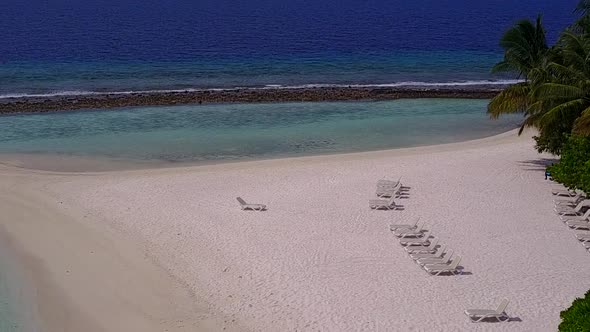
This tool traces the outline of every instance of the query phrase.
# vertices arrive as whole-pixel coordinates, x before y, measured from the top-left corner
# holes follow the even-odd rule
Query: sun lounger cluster
[[[388,180],[380,180],[377,182],[376,195],[379,199],[375,199],[369,200],[369,208],[377,210],[402,210],[403,206],[396,203],[395,199],[401,198],[405,198],[409,197],[409,187],[402,185],[401,178],[396,181]]]
[[[461,260],[461,256],[454,254],[453,249],[448,249],[446,245],[439,245],[439,239],[431,235],[430,231],[425,230],[425,223],[419,223],[419,217],[413,224],[394,224],[390,225],[390,229],[395,236],[399,238],[401,244],[410,257],[422,268],[431,275],[452,274],[454,275],[462,273],[462,267],[458,266]]]
[[[562,221],[571,229],[576,230],[574,231],[582,230],[582,232],[576,232],[575,235],[576,239],[581,242],[584,247],[590,252],[590,201],[585,194],[567,189],[564,187],[562,188],[556,188],[552,190],[552,194],[555,196],[554,201],[555,205],[554,210]]]

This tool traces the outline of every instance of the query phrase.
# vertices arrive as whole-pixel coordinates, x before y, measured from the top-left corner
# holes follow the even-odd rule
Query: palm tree
[[[504,59],[493,67],[492,72],[500,72],[505,71],[518,73],[519,77],[524,78],[524,82],[519,83],[509,86],[492,99],[488,106],[488,113],[493,118],[499,118],[502,114],[515,113],[525,113],[526,118],[520,132],[527,126],[534,125],[537,119],[535,110],[530,107],[533,103],[532,92],[534,86],[546,76],[546,69],[547,57],[549,49],[546,40],[545,31],[542,25],[542,17],[539,15],[534,23],[529,20],[521,20],[504,34],[500,41],[500,45],[504,50]]]
[[[527,80],[529,75],[532,70],[539,67],[545,59],[548,48],[546,40],[545,31],[542,25],[542,18],[540,14],[534,23],[527,19],[520,21],[503,35],[500,41],[500,45],[504,50],[504,59],[492,68],[492,72],[500,72],[505,71],[514,72],[518,72],[519,76]]]
[[[542,128],[550,125],[555,122],[564,122],[573,127],[573,133],[589,136],[590,132],[590,33],[577,34],[572,30],[566,30],[562,35],[558,43],[559,47],[559,62],[551,62],[548,66],[550,77],[547,81],[537,85],[530,93],[541,111],[538,124]]]
[[[499,44],[504,48],[504,59],[494,67],[492,71],[507,71],[516,72],[524,81],[506,88],[490,101],[487,111],[491,118],[497,118],[503,114],[512,113],[524,113],[525,117],[519,135],[527,126],[535,126],[541,134],[535,137],[539,151],[547,151],[559,154],[569,134],[573,133],[590,136],[590,0],[582,0],[576,10],[584,15],[562,34],[557,44],[551,48],[547,47],[545,35],[540,15],[534,23],[527,20],[521,21],[505,33]]]

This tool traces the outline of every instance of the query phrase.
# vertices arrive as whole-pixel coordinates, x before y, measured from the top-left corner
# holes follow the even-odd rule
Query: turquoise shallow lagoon
[[[38,319],[32,294],[31,281],[26,278],[21,266],[17,260],[15,253],[11,251],[5,243],[0,243],[0,332],[34,332],[39,331],[38,325]],[[6,240],[6,237],[0,237],[0,241]]]
[[[350,102],[192,105],[165,107],[148,107],[111,110],[96,110],[43,114],[20,114],[0,117],[0,153],[22,153],[101,157],[144,161],[203,162],[255,159],[377,150],[456,142],[495,135],[517,127],[520,120],[518,116],[491,121],[485,113],[488,100],[454,99],[407,99],[381,102]]]
[[[8,265],[4,262],[2,262],[0,257],[0,332],[25,332],[20,325],[16,312],[17,312],[17,306],[15,297],[11,290],[13,286],[14,281],[9,281],[7,275]]]

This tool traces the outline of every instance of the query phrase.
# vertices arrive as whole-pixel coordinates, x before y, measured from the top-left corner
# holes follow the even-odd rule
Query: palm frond
[[[574,128],[574,132],[578,134],[586,136],[590,136],[590,107],[588,107],[582,112],[580,117],[575,121]]]
[[[586,107],[588,107],[588,101],[582,98],[579,98],[562,103],[554,107],[542,115],[539,122],[540,127],[554,126],[555,123],[558,123],[564,119],[571,118],[575,118],[579,116]]]
[[[508,72],[519,71],[517,70],[519,69],[509,62],[505,61],[501,61],[493,66],[491,70],[492,73],[507,72]]]
[[[544,83],[535,88],[532,94],[533,98],[543,100],[547,100],[556,99],[558,100],[584,98],[584,91],[580,88],[576,86],[557,83]]]
[[[552,62],[547,65],[546,70],[552,81],[557,82],[564,84],[571,83],[569,84],[574,84],[574,82],[579,81],[584,79],[583,75],[580,71],[576,70],[572,67],[569,67],[559,63]]]
[[[521,135],[525,128],[529,127],[533,127],[540,128],[539,122],[543,115],[539,114],[532,114],[527,117],[524,120],[519,130],[519,135]]]
[[[577,5],[574,11],[574,13],[583,15],[584,16],[588,16],[586,15],[590,14],[590,0],[580,0]]]
[[[571,31],[565,30],[560,37],[559,42],[561,46],[561,55],[566,65],[581,68],[585,66],[586,58],[588,54],[587,38],[584,38],[583,35],[579,35]]]
[[[522,82],[510,86],[502,91],[489,102],[487,112],[493,120],[499,117],[503,114],[517,113],[526,111],[529,101],[530,85],[526,82]]]

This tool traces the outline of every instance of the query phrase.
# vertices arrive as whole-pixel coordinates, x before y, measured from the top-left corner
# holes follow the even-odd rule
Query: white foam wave
[[[75,90],[67,91],[59,91],[47,93],[14,93],[0,94],[0,99],[25,98],[41,98],[64,97],[89,96],[120,95],[143,94],[176,93],[207,91],[231,91],[248,89],[249,90],[295,89],[326,88],[343,88],[347,87],[360,88],[417,87],[469,87],[504,86],[522,82],[524,80],[512,79],[506,80],[477,80],[450,82],[431,82],[409,81],[389,83],[371,84],[313,84],[291,85],[269,84],[262,87],[243,87],[221,88],[197,88],[175,89],[138,90],[122,91],[111,91],[107,92],[97,91],[79,91]]]
[[[508,79],[506,80],[476,80],[452,82],[433,82],[411,81],[396,82],[392,83],[370,84],[310,84],[286,86],[278,85],[268,85],[263,88],[265,89],[274,89],[278,88],[283,89],[324,88],[352,87],[355,88],[402,87],[443,87],[466,86],[505,86],[524,82],[524,80],[514,79]]]

